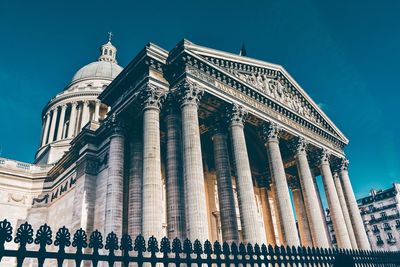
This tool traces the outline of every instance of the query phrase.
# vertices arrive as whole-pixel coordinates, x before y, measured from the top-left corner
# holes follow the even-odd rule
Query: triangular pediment
[[[274,101],[317,126],[328,132],[346,144],[348,143],[348,139],[343,134],[320,108],[282,66],[217,50],[204,47],[190,43],[185,45],[186,49],[212,66],[230,74],[233,78],[262,93]]]

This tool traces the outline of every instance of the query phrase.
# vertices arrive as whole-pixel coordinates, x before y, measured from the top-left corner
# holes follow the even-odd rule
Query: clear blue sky
[[[201,45],[237,53],[243,40],[246,44],[248,56],[283,65],[321,107],[350,140],[346,152],[350,161],[350,173],[357,196],[365,195],[371,187],[387,187],[400,179],[399,103],[400,96],[397,78],[400,73],[400,44],[399,1],[287,1],[159,1],[63,1],[32,1],[2,0],[0,4],[0,145],[3,157],[31,162],[39,143],[41,127],[40,111],[48,100],[67,85],[76,70],[98,57],[98,47],[107,40],[107,32],[112,31],[114,35],[113,43],[117,46],[119,63],[124,67],[146,43],[151,41],[167,49],[172,49],[179,40],[186,38]]]

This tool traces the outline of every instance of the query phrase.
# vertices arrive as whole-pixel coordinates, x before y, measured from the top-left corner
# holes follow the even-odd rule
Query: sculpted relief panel
[[[313,111],[313,108],[305,103],[305,102],[299,94],[291,89],[286,87],[284,84],[277,80],[269,77],[267,75],[255,73],[249,74],[242,73],[235,70],[229,69],[228,71],[236,77],[258,89],[262,92],[301,116],[316,124],[321,125],[321,121],[320,120]]]

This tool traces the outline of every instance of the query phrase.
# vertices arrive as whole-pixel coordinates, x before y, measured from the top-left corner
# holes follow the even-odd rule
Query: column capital
[[[165,92],[162,88],[152,84],[149,83],[145,85],[145,86],[142,90],[140,97],[142,104],[142,106],[143,110],[148,109],[161,109],[161,107],[165,99]]]
[[[265,143],[273,141],[277,142],[278,141],[280,136],[279,136],[282,130],[280,126],[277,124],[272,122],[270,123],[266,123],[262,124],[261,129],[261,133],[263,140],[264,138]]]
[[[112,136],[113,135],[123,135],[125,127],[125,125],[121,118],[114,113],[112,115],[108,117],[105,123],[107,128],[110,130]]]
[[[186,105],[194,105],[198,106],[199,103],[201,99],[204,94],[204,89],[196,83],[186,79],[176,85],[173,90],[177,92],[177,96],[181,106],[182,107]]]
[[[317,165],[320,166],[326,164],[330,165],[329,164],[331,155],[329,151],[327,149],[323,149],[319,155],[318,156],[317,161]]]
[[[60,105],[61,107],[61,109],[66,109],[67,107],[67,103],[64,103]]]
[[[73,101],[72,100],[71,105],[76,107],[78,105],[78,101]]]
[[[295,157],[299,154],[302,153],[304,153],[303,154],[307,152],[308,145],[309,145],[308,141],[305,138],[301,137],[297,137],[299,138],[294,138],[290,140],[289,145],[289,149],[291,150]]]
[[[84,100],[82,101],[83,105],[89,105],[90,101],[91,100]]]
[[[348,159],[344,158],[342,158],[340,163],[339,165],[339,169],[342,171],[348,171],[349,161]]]
[[[242,106],[236,103],[233,103],[232,107],[227,108],[227,112],[229,124],[232,126],[233,125],[237,125],[244,126],[245,121],[248,114],[247,110]]]

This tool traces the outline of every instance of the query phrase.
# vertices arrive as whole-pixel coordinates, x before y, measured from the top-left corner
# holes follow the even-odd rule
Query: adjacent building
[[[372,250],[383,250],[396,251],[400,250],[400,183],[394,183],[392,187],[384,190],[371,190],[369,196],[357,200],[368,236]]]
[[[123,70],[116,62],[116,49],[110,41],[101,47],[99,59],[80,69],[61,93],[52,98],[42,111],[43,126],[41,139],[35,162],[31,164],[0,158],[0,212],[16,227],[27,220],[37,229],[40,224],[47,223],[53,228],[68,226],[73,232],[80,227],[91,233],[95,228],[104,233],[110,232],[149,236],[235,242],[276,244],[281,245],[327,247],[331,246],[316,181],[321,175],[339,247],[369,249],[369,244],[348,174],[348,162],[343,151],[348,142],[346,137],[282,66],[247,57],[200,46],[183,39],[170,52],[152,43],[145,46]]]
[[[357,200],[360,211],[371,248],[372,250],[400,251],[400,194],[400,184],[395,182],[391,188],[384,190],[378,190],[372,189],[367,197],[361,198]],[[337,247],[337,241],[329,209],[327,209],[326,213],[328,230],[330,235],[333,247]]]

